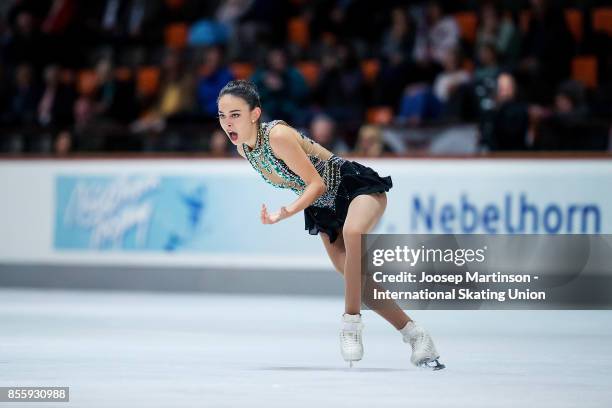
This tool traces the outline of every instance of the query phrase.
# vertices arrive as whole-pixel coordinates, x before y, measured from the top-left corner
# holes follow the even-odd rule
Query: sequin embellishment
[[[274,155],[269,142],[269,134],[274,125],[285,122],[277,120],[272,122],[262,123],[258,131],[256,143],[253,149],[243,143],[243,151],[250,164],[261,176],[266,182],[278,188],[288,188],[300,196],[306,187],[306,183],[287,166],[285,162]],[[335,210],[335,200],[341,179],[340,167],[347,161],[333,154],[327,161],[315,155],[306,153],[309,159],[323,180],[327,190],[313,202],[312,206],[328,208]],[[281,180],[275,181],[271,180],[269,176],[276,176]],[[314,144],[314,142],[300,133],[301,137]]]

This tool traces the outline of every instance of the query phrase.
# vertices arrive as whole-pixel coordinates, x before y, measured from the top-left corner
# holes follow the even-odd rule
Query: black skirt
[[[392,188],[392,180],[390,176],[382,177],[374,170],[355,161],[347,161],[340,167],[341,179],[335,200],[335,211],[328,208],[309,206],[304,210],[305,224],[305,228],[312,235],[316,235],[320,232],[325,232],[330,238],[330,242],[334,242],[337,238],[345,222],[350,202],[358,195],[386,192]]]

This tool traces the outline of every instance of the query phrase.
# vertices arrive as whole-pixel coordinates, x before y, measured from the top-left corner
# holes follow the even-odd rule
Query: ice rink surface
[[[0,293],[0,386],[70,386],[70,403],[0,403],[0,407],[317,407],[611,407],[612,399],[612,311],[415,311],[410,315],[432,333],[447,369],[435,373],[410,366],[408,346],[394,329],[371,311],[364,311],[364,359],[351,370],[340,357],[338,337],[343,299],[330,297],[297,297],[83,291],[2,289]]]

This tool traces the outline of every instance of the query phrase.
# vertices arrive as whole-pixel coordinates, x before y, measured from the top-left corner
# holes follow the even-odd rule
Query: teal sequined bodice
[[[306,183],[295,173],[289,167],[283,160],[275,156],[270,144],[269,137],[271,129],[279,123],[286,125],[284,121],[277,120],[261,123],[259,128],[255,147],[251,149],[248,145],[243,144],[242,148],[245,156],[251,165],[262,177],[265,181],[277,188],[290,189],[300,196],[306,187]],[[335,199],[341,179],[340,168],[345,161],[298,131],[300,137],[298,142],[323,180],[326,186],[326,192],[319,197],[312,205],[316,207],[335,209]]]

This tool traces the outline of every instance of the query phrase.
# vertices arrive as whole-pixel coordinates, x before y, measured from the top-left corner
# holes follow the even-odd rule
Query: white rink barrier
[[[307,235],[302,213],[274,225],[261,225],[259,218],[261,204],[266,203],[272,212],[296,199],[294,192],[277,190],[262,180],[245,161],[230,159],[98,159],[94,160],[8,160],[0,162],[0,264],[51,264],[225,267],[240,268],[330,268],[320,237]],[[381,176],[392,175],[394,187],[389,193],[387,210],[374,233],[472,233],[505,234],[509,233],[542,234],[612,233],[612,161],[599,159],[358,159],[361,163],[373,167]]]

